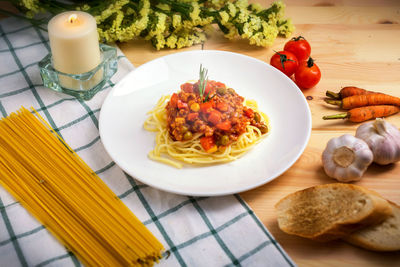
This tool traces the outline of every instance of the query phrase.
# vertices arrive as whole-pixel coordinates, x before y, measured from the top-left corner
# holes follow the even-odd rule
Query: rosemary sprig
[[[203,102],[205,102],[209,101],[216,96],[214,95],[216,94],[213,95],[209,98],[210,91],[209,91],[206,96]]]
[[[207,95],[205,99],[203,99],[205,91],[208,78],[207,75],[208,75],[208,71],[207,69],[202,67],[202,63],[200,66],[199,81],[199,92],[200,98],[203,103],[207,101],[208,95]]]

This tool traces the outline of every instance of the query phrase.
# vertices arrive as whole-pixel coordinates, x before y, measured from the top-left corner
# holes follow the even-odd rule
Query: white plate
[[[311,130],[311,114],[303,94],[289,78],[265,62],[246,56],[229,52],[203,50],[177,53],[156,59],[141,66],[130,73],[112,89],[105,100],[100,113],[99,128],[101,139],[111,158],[127,173],[143,183],[162,190],[174,193],[195,196],[214,196],[238,193],[264,184],[276,178],[292,166],[302,153],[308,141]],[[155,133],[144,131],[143,126],[147,111],[151,110],[162,95],[170,94],[179,90],[181,84],[187,81],[197,79],[200,64],[208,69],[209,79],[222,82],[235,89],[238,94],[249,99],[254,99],[259,103],[259,108],[269,116],[271,132],[263,141],[238,160],[229,163],[211,166],[175,168],[149,159],[147,155],[154,147]]]

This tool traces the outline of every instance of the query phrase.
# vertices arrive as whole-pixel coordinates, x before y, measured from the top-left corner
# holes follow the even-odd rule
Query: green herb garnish
[[[207,95],[204,99],[204,95],[208,79],[207,74],[208,76],[208,71],[207,69],[202,67],[202,65],[200,65],[199,82],[199,92],[200,98],[202,103],[207,102],[208,96],[210,92],[209,91]]]

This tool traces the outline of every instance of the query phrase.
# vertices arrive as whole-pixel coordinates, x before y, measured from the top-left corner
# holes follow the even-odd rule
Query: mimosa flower
[[[218,26],[226,38],[233,40],[238,39],[247,39],[251,45],[267,47],[272,45],[278,35],[288,37],[294,31],[294,27],[290,19],[284,17],[285,6],[282,1],[273,2],[267,10],[258,4],[248,4],[247,0],[163,0],[116,0],[112,1],[94,0],[84,4],[77,4],[73,2],[68,6],[69,10],[83,10],[93,15],[97,23],[100,40],[104,42],[127,41],[137,39],[149,40],[157,50],[165,48],[177,49],[203,43],[206,39],[206,35]],[[34,16],[36,14],[44,11],[45,4],[48,0],[22,0],[19,7],[28,15]],[[62,0],[55,0],[50,2],[54,10],[45,10],[52,13],[58,13],[66,8],[65,4],[61,4]]]

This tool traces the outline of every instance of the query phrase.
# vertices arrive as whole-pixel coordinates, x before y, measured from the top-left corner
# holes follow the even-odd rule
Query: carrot
[[[337,93],[327,90],[326,92],[326,96],[330,98],[339,100],[350,96],[357,95],[362,95],[378,93],[378,92],[369,91],[364,89],[352,86],[348,86],[341,89],[339,93]]]
[[[225,122],[218,123],[216,126],[216,128],[222,130],[226,131],[230,130],[232,126],[231,127],[231,122],[229,121],[223,121]]]
[[[352,109],[345,113],[337,114],[323,117],[324,120],[337,119],[347,119],[352,122],[361,122],[377,118],[386,117],[397,113],[400,111],[400,107],[396,106],[386,105],[377,105],[375,106],[370,106],[360,107]]]
[[[187,117],[187,118],[189,121],[193,121],[198,118],[199,114],[200,113],[194,112],[196,113],[189,113]]]
[[[217,150],[217,146],[215,144],[214,140],[212,136],[204,136],[200,138],[200,143],[204,150],[208,153],[212,153],[216,151]]]
[[[377,93],[373,93],[375,94],[359,95],[355,95],[344,98],[341,100],[335,100],[327,99],[325,100],[328,104],[337,105],[344,109],[351,109],[359,107],[367,106],[382,105],[391,105],[400,106],[400,98],[388,95]]]
[[[211,101],[207,101],[209,102],[205,102],[200,104],[200,108],[201,112],[206,113],[210,113],[213,109],[213,102]]]
[[[216,125],[221,122],[221,116],[222,116],[220,112],[216,110],[212,110],[214,111],[211,111],[207,119],[210,122],[214,125]]]

